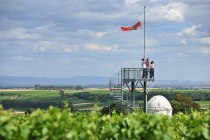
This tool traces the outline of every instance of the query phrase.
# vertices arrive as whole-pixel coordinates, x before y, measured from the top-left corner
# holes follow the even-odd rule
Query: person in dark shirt
[[[155,66],[154,61],[151,61],[150,66],[150,79],[154,78],[154,68]]]

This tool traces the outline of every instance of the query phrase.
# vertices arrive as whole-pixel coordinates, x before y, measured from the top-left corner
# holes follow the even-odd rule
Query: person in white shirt
[[[146,78],[146,77],[147,73],[146,75],[147,71],[147,67],[146,62],[144,58],[142,58],[142,63],[143,73],[142,78]]]
[[[154,78],[154,68],[155,66],[154,61],[151,61],[150,66],[150,79],[153,78]]]

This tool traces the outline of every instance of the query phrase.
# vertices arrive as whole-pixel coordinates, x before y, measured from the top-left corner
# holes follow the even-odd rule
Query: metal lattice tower
[[[135,90],[138,84],[139,86],[143,88],[144,98],[144,111],[146,114],[147,110],[147,98],[148,90],[150,87],[152,82],[154,82],[154,77],[152,78],[150,78],[149,71],[146,78],[142,78],[143,72],[143,68],[121,68],[121,71],[120,71],[113,75],[110,79],[109,85],[110,93],[110,100],[115,101],[119,101],[121,102],[121,106],[116,106],[118,108],[122,108],[122,104],[127,103],[127,109],[131,109],[135,108]],[[124,91],[127,89],[129,90],[129,93]],[[112,110],[109,111],[112,112]]]

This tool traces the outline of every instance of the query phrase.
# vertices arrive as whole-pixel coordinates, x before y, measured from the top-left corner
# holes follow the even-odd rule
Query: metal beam
[[[147,86],[146,87],[147,82],[145,80],[144,82],[144,87],[143,85],[144,93],[144,112],[147,113],[147,88],[146,90]]]
[[[135,92],[134,94],[135,86],[135,82],[131,82],[131,89],[132,99],[132,103],[133,109],[135,106]]]

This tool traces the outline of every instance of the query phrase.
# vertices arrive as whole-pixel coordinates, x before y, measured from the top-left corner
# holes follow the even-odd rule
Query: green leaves
[[[171,117],[166,116],[158,114],[153,115],[136,112],[126,115],[114,113],[113,112],[112,116],[108,115],[102,115],[95,111],[87,113],[72,113],[67,109],[62,109],[51,107],[47,110],[38,110],[34,111],[31,115],[18,115],[13,112],[0,110],[0,139],[13,139],[18,140],[37,139],[45,140],[49,139],[53,140],[62,139],[89,139],[93,140],[100,139],[139,139],[164,140],[168,140],[181,139],[179,140],[198,139],[206,140],[210,139],[210,111],[202,112],[194,112],[188,115],[179,113]]]

